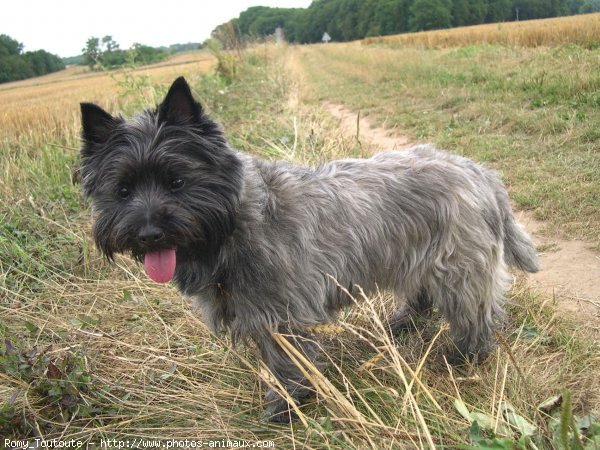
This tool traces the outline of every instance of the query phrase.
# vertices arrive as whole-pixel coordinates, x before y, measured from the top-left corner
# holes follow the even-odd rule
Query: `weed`
[[[220,40],[212,39],[208,41],[208,47],[211,53],[217,59],[217,65],[215,69],[215,74],[223,79],[228,85],[238,78],[240,67],[242,63],[242,52],[241,43],[238,42],[235,31],[231,28],[230,33],[232,37],[228,40],[232,42],[231,43],[228,49],[224,49]]]
[[[40,351],[35,347],[25,350],[17,348],[9,337],[4,337],[4,349],[0,354],[0,373],[19,386],[15,392],[8,401],[4,403],[0,412],[0,428],[5,436],[12,435],[15,429],[25,430],[32,425],[27,422],[27,417],[22,417],[20,423],[14,407],[19,390],[28,390],[38,401],[38,407],[43,411],[47,420],[53,420],[70,421],[74,415],[81,417],[91,417],[96,411],[89,401],[84,400],[84,395],[89,396],[91,385],[91,377],[86,369],[83,356],[77,353],[67,352],[60,356],[53,355],[51,345]],[[26,321],[25,326],[30,333],[39,331],[36,325]]]

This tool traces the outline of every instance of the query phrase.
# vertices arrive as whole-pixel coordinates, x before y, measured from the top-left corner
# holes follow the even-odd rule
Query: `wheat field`
[[[485,43],[512,46],[536,47],[543,46],[550,47],[568,44],[578,45],[590,49],[598,48],[600,44],[600,13],[589,14],[567,17],[479,25],[450,29],[411,33],[389,36],[367,38],[361,41],[365,45],[382,44],[396,47],[405,46],[417,46],[427,48],[435,48],[458,47]]]
[[[72,66],[63,71],[23,81],[0,84],[0,103],[2,107],[0,118],[1,138],[3,142],[13,142],[27,138],[33,146],[59,138],[71,142],[77,137],[72,134],[79,119],[79,103],[83,101],[95,102],[113,111],[127,109],[127,103],[135,98],[136,105],[141,103],[152,104],[159,100],[149,97],[152,91],[149,83],[158,83],[167,84],[179,75],[197,76],[211,70],[214,64],[214,58],[208,52],[188,52],[171,58],[167,61],[152,65],[118,71],[94,72],[80,66]],[[132,85],[127,83],[127,78],[145,81],[136,92],[130,92]],[[120,83],[124,88],[119,88]]]

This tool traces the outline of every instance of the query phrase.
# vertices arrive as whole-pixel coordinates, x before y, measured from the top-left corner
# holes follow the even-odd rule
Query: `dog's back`
[[[416,296],[428,278],[434,278],[448,266],[482,260],[496,266],[494,252],[504,252],[505,262],[528,270],[537,268],[535,251],[528,237],[520,231],[514,220],[505,189],[495,172],[465,158],[436,150],[433,146],[421,145],[405,151],[383,152],[369,159],[348,159],[329,162],[314,169],[292,165],[288,163],[246,159],[246,175],[261,180],[250,184],[259,190],[264,190],[263,210],[245,230],[253,234],[252,243],[268,241],[264,248],[254,245],[255,257],[261,258],[261,249],[267,253],[262,269],[274,271],[265,278],[272,281],[282,278],[289,286],[280,292],[290,291],[289,279],[294,280],[294,293],[283,293],[286,302],[297,295],[322,312],[322,301],[327,300],[326,311],[334,311],[342,305],[334,280],[344,287],[359,286],[367,292],[386,287],[408,296]],[[243,233],[237,237],[242,241],[249,236]],[[257,204],[252,204],[252,211],[256,213]]]

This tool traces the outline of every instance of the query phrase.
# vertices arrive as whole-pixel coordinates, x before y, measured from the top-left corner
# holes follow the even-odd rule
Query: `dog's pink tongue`
[[[174,276],[176,265],[176,249],[167,249],[154,252],[146,253],[144,263],[147,274],[154,282],[163,283],[170,281]]]

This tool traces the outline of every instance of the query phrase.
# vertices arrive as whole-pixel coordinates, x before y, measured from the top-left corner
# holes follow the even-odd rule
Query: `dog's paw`
[[[294,410],[290,406],[288,402],[282,399],[278,399],[270,402],[262,413],[260,419],[261,422],[284,423],[289,423],[297,421],[298,417]]]
[[[392,335],[398,335],[405,332],[413,330],[415,326],[412,320],[409,308],[405,307],[400,307],[388,320],[389,327]]]
[[[413,331],[422,327],[426,322],[426,317],[425,317],[408,307],[400,307],[389,319],[388,323],[391,333],[395,336],[407,332]]]
[[[463,352],[455,348],[445,355],[447,362],[454,367],[458,367],[470,365],[477,365],[482,363],[486,360],[490,353],[489,349],[480,350],[475,352]]]

